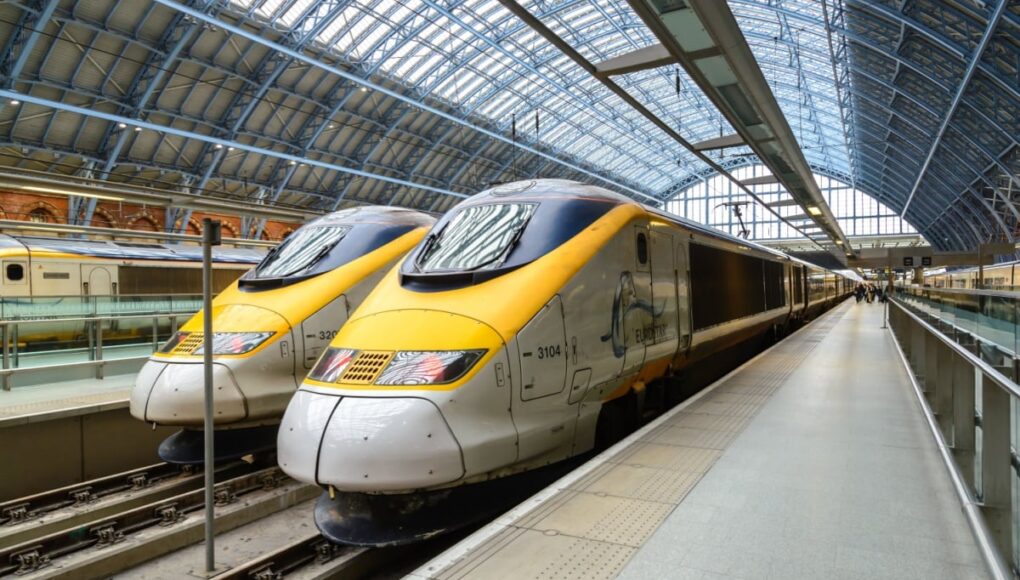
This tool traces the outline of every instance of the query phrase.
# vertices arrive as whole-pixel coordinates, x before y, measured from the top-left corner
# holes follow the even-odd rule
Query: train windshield
[[[297,230],[282,243],[271,251],[254,270],[254,278],[285,278],[301,274],[307,271],[328,255],[347,234],[351,230],[351,226],[328,226],[324,227],[307,227]]]
[[[496,203],[494,204],[470,206],[457,213],[445,227],[426,238],[416,264],[420,272],[427,273],[482,270],[499,267],[513,250],[537,208],[538,203]]]

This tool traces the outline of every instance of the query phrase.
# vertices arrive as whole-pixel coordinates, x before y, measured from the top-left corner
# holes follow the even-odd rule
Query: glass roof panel
[[[382,71],[424,95],[447,102],[455,110],[484,117],[509,133],[512,116],[517,115],[519,137],[574,157],[621,178],[631,180],[650,194],[663,194],[704,165],[500,5],[496,0],[454,0],[440,4],[430,0],[352,0],[331,16],[317,11],[312,0],[292,0],[279,22],[300,29],[303,20],[331,18],[318,38],[335,54],[354,63],[376,63]],[[817,0],[732,0],[730,6],[810,163],[846,174],[852,173],[821,5]],[[655,40],[625,0],[566,0],[551,2],[524,1],[526,7],[594,64],[651,45]],[[614,77],[618,84],[692,143],[732,133],[732,129],[682,70],[669,66]],[[258,0],[258,15],[272,19],[283,5],[284,0]],[[746,146],[711,152],[710,156],[720,162],[747,155]],[[537,111],[541,127],[536,133],[532,123]],[[678,76],[682,90],[675,90]]]

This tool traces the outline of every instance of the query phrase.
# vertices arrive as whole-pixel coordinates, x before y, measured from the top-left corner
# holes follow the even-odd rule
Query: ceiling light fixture
[[[820,208],[816,206],[807,206],[807,210],[810,215],[817,216],[822,215],[822,212]]]

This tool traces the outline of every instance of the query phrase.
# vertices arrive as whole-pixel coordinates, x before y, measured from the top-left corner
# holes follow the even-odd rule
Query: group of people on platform
[[[871,283],[859,282],[854,291],[854,295],[858,304],[864,299],[867,303],[878,302],[885,302],[887,298],[880,285],[878,285]]]

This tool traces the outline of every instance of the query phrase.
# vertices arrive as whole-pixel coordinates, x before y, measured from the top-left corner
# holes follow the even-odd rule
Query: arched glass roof
[[[743,237],[745,230],[748,238],[760,240],[782,240],[802,237],[792,227],[766,212],[732,182],[719,175],[707,175],[702,179],[694,182],[666,203],[667,211],[716,227],[734,236]],[[916,230],[885,205],[847,183],[829,176],[816,174],[814,178],[844,233],[849,237],[914,234]],[[749,186],[754,193],[769,204],[791,198],[779,183],[762,183]],[[771,175],[765,165],[749,165],[731,171],[738,179],[745,180]],[[802,211],[796,204],[777,207],[778,212],[786,218]]]
[[[604,185],[649,203],[662,203],[710,170],[494,0],[199,0],[186,5],[173,0],[21,0],[0,5],[0,72],[4,102],[0,114],[0,164],[220,196],[329,209],[353,203],[389,203],[439,212],[491,182],[530,176],[566,177]],[[1012,240],[1020,218],[1012,193],[1020,188],[1020,113],[1020,6],[1010,0],[730,0],[729,5],[812,168],[862,190],[902,215],[938,248],[970,248],[982,241]],[[593,63],[652,45],[653,37],[625,0],[555,0],[522,4]],[[693,143],[733,132],[708,100],[677,67],[667,66],[615,77],[628,92]],[[709,154],[725,168],[757,163],[747,147],[733,147]],[[87,201],[72,208],[71,222],[88,221],[92,209]]]

